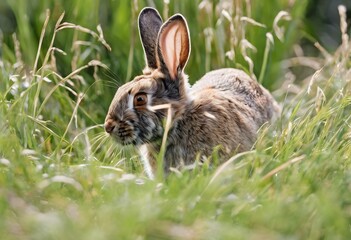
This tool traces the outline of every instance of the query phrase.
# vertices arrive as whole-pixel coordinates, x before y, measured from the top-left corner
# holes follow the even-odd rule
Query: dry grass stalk
[[[38,63],[40,54],[43,41],[45,34],[49,19],[50,19],[50,11],[48,8],[46,11],[46,16],[41,33],[39,41],[39,44],[36,57],[35,59],[35,63],[34,64],[32,73],[33,75],[33,77],[36,73]]]
[[[296,157],[284,163],[271,171],[262,178],[264,180],[266,180],[273,176],[279,172],[285,169],[291,165],[300,161],[304,159],[305,157],[305,155],[300,155],[302,156]]]
[[[283,26],[279,26],[279,23],[282,21],[290,21],[291,19],[291,17],[289,13],[285,11],[280,11],[275,18],[273,24],[273,29],[275,33],[275,34],[280,41],[284,41],[284,37],[285,29]]]

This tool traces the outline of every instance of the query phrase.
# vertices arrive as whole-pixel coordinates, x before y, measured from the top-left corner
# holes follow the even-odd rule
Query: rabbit
[[[146,174],[152,180],[157,169],[156,155],[160,150],[165,129],[164,125],[168,110],[164,108],[156,108],[165,104],[170,105],[171,123],[164,151],[163,166],[164,173],[169,173],[170,168],[178,168],[194,164],[195,160],[212,154],[215,147],[220,146],[220,159],[224,159],[235,153],[246,151],[251,149],[256,140],[257,132],[262,125],[273,120],[279,116],[281,108],[269,92],[255,80],[248,76],[244,71],[231,68],[218,69],[207,73],[192,86],[188,85],[188,76],[183,73],[190,54],[190,37],[186,19],[180,14],[173,15],[164,23],[156,9],[147,7],[140,12],[138,20],[140,36],[145,55],[146,65],[142,75],[136,77],[131,81],[119,87],[110,105],[104,124],[105,130],[112,138],[122,145],[135,145],[139,150]]]

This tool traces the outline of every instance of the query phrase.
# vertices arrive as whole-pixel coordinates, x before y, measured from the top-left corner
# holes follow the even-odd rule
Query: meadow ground
[[[301,45],[308,39],[312,44],[317,40],[305,26],[305,16],[309,1],[215,1],[106,1],[8,1],[0,5],[1,15],[13,20],[1,25],[0,44],[0,233],[1,239],[351,239],[351,99],[350,95],[351,65],[351,45],[344,6],[334,9],[340,16],[340,46],[334,51],[328,51],[317,43],[314,48],[319,57],[310,57],[304,53],[314,45]],[[254,150],[233,156],[221,165],[204,165],[191,171],[175,172],[165,179],[160,177],[153,181],[147,179],[143,173],[138,157],[132,147],[120,148],[107,137],[102,126],[109,104],[117,87],[141,72],[144,65],[143,53],[139,40],[136,23],[138,13],[145,4],[157,6],[164,18],[176,12],[181,12],[187,18],[192,39],[192,53],[186,70],[192,83],[207,71],[220,67],[239,67],[271,89],[283,108],[282,116],[277,122],[261,129]]]

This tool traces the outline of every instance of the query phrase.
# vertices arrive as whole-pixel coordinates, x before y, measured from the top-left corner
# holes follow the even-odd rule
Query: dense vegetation
[[[349,239],[351,235],[351,99],[350,95],[351,65],[351,44],[345,6],[329,10],[338,14],[340,38],[334,42],[341,44],[336,48],[314,44],[321,37],[313,26],[309,0],[215,1],[115,1],[45,1],[8,0],[0,3],[0,122],[0,239],[281,239]],[[174,172],[166,179],[148,180],[145,176],[133,148],[121,148],[111,142],[104,132],[102,124],[110,102],[117,87],[140,73],[144,66],[144,59],[136,24],[139,11],[146,5],[157,7],[165,18],[179,11],[187,18],[192,40],[192,53],[186,70],[192,83],[207,71],[221,67],[235,67],[243,69],[271,90],[283,107],[282,117],[274,125],[262,127],[254,150],[234,156],[222,165],[199,167],[192,171]]]

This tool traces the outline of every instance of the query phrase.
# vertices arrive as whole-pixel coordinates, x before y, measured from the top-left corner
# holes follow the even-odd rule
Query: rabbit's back
[[[238,92],[238,90],[244,87],[249,88],[249,83],[255,81],[247,75],[244,71],[238,69],[230,68],[223,68],[211,71],[207,73],[191,87],[194,91],[198,91],[203,88],[212,87],[224,91]]]
[[[191,96],[198,101],[201,101],[205,99],[210,95],[219,95],[224,98],[222,104],[226,104],[233,105],[230,103],[239,103],[246,109],[242,109],[242,113],[250,115],[254,118],[258,125],[260,125],[275,118],[280,112],[280,108],[270,93],[255,80],[248,76],[244,71],[231,68],[225,68],[221,69],[215,70],[206,74],[192,86],[190,93]],[[238,109],[229,108],[228,111],[238,111]]]

